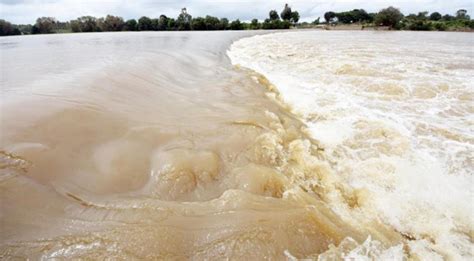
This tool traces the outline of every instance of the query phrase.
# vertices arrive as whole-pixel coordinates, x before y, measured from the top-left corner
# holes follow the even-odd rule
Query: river
[[[0,258],[167,259],[283,259],[309,258],[333,260],[341,258],[399,260],[407,257],[428,259],[472,259],[473,197],[472,185],[473,154],[473,36],[461,33],[349,32],[304,31],[266,34],[262,32],[139,32],[46,35],[1,38],[0,171],[1,225]]]

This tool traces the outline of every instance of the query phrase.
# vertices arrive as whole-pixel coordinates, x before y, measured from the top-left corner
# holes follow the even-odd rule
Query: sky
[[[292,8],[300,13],[301,21],[313,21],[320,16],[323,21],[323,14],[327,11],[345,11],[358,8],[362,8],[369,12],[375,12],[385,7],[392,6],[399,8],[405,14],[427,11],[432,12],[437,11],[443,14],[453,14],[460,9],[466,9],[471,16],[474,12],[474,0],[331,0],[297,0],[293,1],[287,0],[191,0],[99,0],[95,1],[91,0],[0,0],[0,18],[16,24],[34,23],[37,17],[48,16],[54,17],[58,20],[63,21],[74,19],[80,16],[89,15],[100,17],[110,14],[121,16],[125,19],[137,18],[144,16],[155,18],[162,14],[171,17],[177,17],[182,7],[186,7],[188,11],[193,17],[209,15],[220,17],[225,17],[232,20],[237,19],[248,21],[254,18],[262,20],[268,17],[268,12],[274,8],[280,13],[285,3],[289,4]]]

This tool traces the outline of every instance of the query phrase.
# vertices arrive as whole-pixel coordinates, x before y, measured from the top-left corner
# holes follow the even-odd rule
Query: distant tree
[[[37,19],[35,25],[35,33],[46,34],[53,33],[53,30],[56,22],[55,18],[51,17],[41,17]]]
[[[191,29],[191,25],[192,17],[191,15],[187,13],[187,9],[186,8],[182,8],[181,12],[178,17],[176,21],[176,26],[178,30],[189,30]]]
[[[139,17],[138,24],[138,30],[141,31],[146,31],[151,30],[153,29],[152,20],[149,18],[145,16],[144,16],[140,18]]]
[[[363,9],[355,9],[351,11],[342,12],[334,14],[337,18],[339,20],[337,21],[342,23],[347,24],[358,22],[370,22],[373,20],[371,16]]]
[[[434,28],[439,31],[444,31],[448,28],[447,27],[446,23],[445,23],[439,22],[441,23],[436,23],[434,24]]]
[[[320,24],[320,17],[318,17],[314,22],[313,20],[313,24],[317,25]]]
[[[206,30],[206,26],[205,19],[201,17],[195,17],[197,18],[193,18],[191,22],[191,26],[193,30]]]
[[[31,24],[28,24],[24,25],[17,25],[13,27],[17,27],[20,32],[20,34],[31,34],[32,30],[32,26],[33,27]]]
[[[175,30],[176,28],[176,20],[173,18],[169,18],[168,21],[167,30]]]
[[[289,21],[281,20],[275,20],[265,19],[261,26],[261,28],[266,30],[271,29],[287,29],[290,27],[290,23]]]
[[[240,21],[239,19],[236,20],[231,22],[230,25],[230,29],[233,30],[242,30],[244,29],[243,25]]]
[[[289,21],[282,21],[278,20],[277,22],[276,20],[276,28],[274,29],[289,29],[291,24],[290,23]]]
[[[169,18],[165,15],[160,15],[158,22],[158,30],[162,31],[163,30],[167,30]]]
[[[221,18],[219,24],[219,29],[222,30],[227,30],[229,27],[229,20],[226,18]]]
[[[451,15],[447,14],[443,16],[442,19],[442,20],[447,21],[451,21],[455,19],[455,17]]]
[[[442,15],[438,12],[434,12],[430,14],[429,19],[433,21],[438,21],[442,19]]]
[[[101,32],[103,31],[105,19],[103,17],[101,18],[95,18],[94,16],[94,19],[96,19],[96,26],[94,30],[91,32]]]
[[[352,12],[354,16],[355,21],[358,22],[370,22],[374,19],[363,9],[354,9]]]
[[[158,31],[159,23],[159,19],[157,18],[152,18],[151,21],[151,30],[154,31]]]
[[[81,32],[81,25],[78,20],[71,20],[70,23],[70,25],[72,32]]]
[[[368,18],[367,22],[371,22],[369,23],[373,22],[377,14],[378,13],[370,13],[368,14]]]
[[[13,31],[13,27],[11,23],[6,21],[7,20],[0,19],[0,35],[3,36],[11,35],[11,34]]]
[[[298,23],[298,22],[300,18],[300,16],[298,12],[297,11],[293,11],[292,13],[291,11],[291,17],[290,21],[294,24]]]
[[[429,22],[422,20],[417,20],[409,24],[408,28],[409,30],[418,31],[428,31],[432,30],[432,24]]]
[[[340,13],[336,13],[335,16],[337,19],[337,21],[346,24],[353,23],[355,19],[352,14],[351,12],[338,12]]]
[[[330,23],[336,16],[336,14],[334,12],[330,11],[329,11],[325,13],[324,16],[326,23]]]
[[[258,19],[252,19],[251,23],[250,24],[250,29],[257,30],[255,29],[260,29],[260,25],[259,24]]]
[[[406,16],[405,15],[405,19],[410,20],[417,20],[418,18],[418,16],[417,15],[412,13],[413,14],[410,14]]]
[[[474,29],[474,20],[470,20],[468,24],[468,27],[472,29]]]
[[[29,33],[34,34],[40,34],[39,28],[35,25],[33,25],[31,29],[31,32]]]
[[[0,36],[17,35],[21,34],[20,30],[19,29],[14,27],[11,23],[2,19],[0,19]]]
[[[393,27],[397,26],[398,23],[402,20],[403,16],[403,15],[399,10],[399,9],[392,7],[387,7],[389,8],[382,9],[376,16],[374,20],[375,25],[380,26],[378,25]]]
[[[130,19],[125,22],[123,30],[124,29],[126,31],[137,31],[138,29],[138,24],[136,20],[134,19]]]
[[[292,17],[292,12],[291,7],[287,4],[285,4],[285,6],[283,10],[280,15],[281,19],[284,20],[289,21]],[[274,19],[273,19],[271,20],[276,20]]]
[[[90,16],[83,16],[81,17],[80,17],[75,20],[71,20],[70,23],[71,30],[74,32],[93,32],[102,31],[99,27],[99,22],[97,18]]]
[[[56,21],[56,22],[53,27],[53,31],[58,32],[70,32],[70,22],[66,22]]]
[[[470,19],[468,15],[467,14],[467,10],[463,9],[459,9],[456,13],[456,18],[459,19],[465,19],[469,20]]]
[[[206,31],[207,30],[219,30],[220,28],[220,24],[219,26],[220,21],[219,18],[207,15],[205,18]]]
[[[103,23],[103,31],[121,31],[123,28],[125,24],[123,18],[121,17],[109,15],[107,15]]]
[[[425,21],[428,20],[428,11],[422,11],[424,12],[419,12],[417,16],[417,20]]]
[[[275,10],[271,10],[269,13],[269,16],[270,20],[279,20],[280,18],[278,14]]]

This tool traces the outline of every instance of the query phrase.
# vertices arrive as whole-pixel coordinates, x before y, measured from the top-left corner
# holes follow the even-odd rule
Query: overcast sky
[[[260,20],[265,19],[268,15],[269,10],[274,9],[280,12],[287,1],[294,10],[299,11],[302,21],[312,21],[323,14],[327,11],[343,11],[358,8],[362,8],[369,12],[375,12],[380,9],[391,5],[400,8],[402,12],[406,14],[424,11],[454,14],[459,9],[467,9],[469,14],[474,11],[474,0],[340,0],[298,0],[294,1],[266,0],[149,0],[20,0],[0,0],[0,18],[15,23],[34,23],[37,17],[44,16],[51,16],[63,21],[73,19],[79,16],[88,15],[99,17],[109,14],[122,16],[126,19],[137,18],[145,15],[154,18],[162,14],[172,17],[176,17],[182,7],[187,7],[189,13],[195,17],[209,15],[220,17],[226,17],[232,20],[237,18],[246,21],[256,18]]]

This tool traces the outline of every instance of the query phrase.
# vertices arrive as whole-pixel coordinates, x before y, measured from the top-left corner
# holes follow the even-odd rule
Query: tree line
[[[15,25],[7,21],[0,19],[0,36],[27,34],[42,34],[76,32],[98,32],[121,31],[150,31],[215,30],[229,30],[288,29],[293,26],[297,27],[309,25],[305,23],[299,23],[300,16],[298,12],[291,9],[290,5],[286,4],[280,14],[275,10],[269,11],[268,18],[262,21],[254,19],[249,22],[242,22],[238,19],[233,21],[208,15],[204,17],[192,17],[184,7],[178,17],[172,18],[162,14],[157,18],[151,18],[144,16],[138,19],[125,20],[121,17],[112,15],[99,18],[91,16],[84,16],[65,22],[59,21],[52,17],[41,17],[37,19],[35,24]],[[376,13],[368,13],[363,9],[355,9],[350,11],[338,12],[329,11],[324,14],[325,23],[329,25],[346,24],[361,24],[365,26],[386,26],[392,29],[403,30],[457,30],[474,29],[474,22],[463,8],[452,15],[447,14],[422,12],[405,16],[396,7],[388,7]],[[311,23],[314,25],[321,24],[320,17]]]
[[[368,13],[362,9],[355,9],[351,11],[339,12],[328,11],[324,14],[324,18],[327,24],[351,24],[356,23],[375,26],[385,26],[399,30],[436,30],[440,31],[451,30],[474,29],[474,20],[471,20],[465,9],[460,9],[453,15],[447,14],[443,15],[438,12],[432,12],[430,15],[427,11],[416,14],[403,15],[400,10],[394,7],[389,7],[379,11],[378,13]],[[319,19],[318,19],[313,23],[319,23]]]
[[[144,16],[137,20],[133,19],[125,20],[121,17],[112,15],[108,15],[105,17],[98,18],[91,16],[84,16],[65,22],[58,21],[53,17],[43,17],[37,18],[36,23],[32,25],[14,25],[7,21],[0,19],[0,35],[41,34],[72,32],[99,32],[122,31],[172,31],[195,30],[245,30],[268,29],[288,29],[299,21],[300,17],[298,11],[293,11],[287,3],[280,14],[275,10],[270,11],[267,19],[261,22],[257,19],[253,19],[250,23],[242,22],[238,19],[230,21],[226,18],[220,18],[208,15],[204,17],[193,17],[188,13],[186,8],[182,9],[180,14],[175,18],[168,17],[165,15],[161,15],[157,18],[151,18]]]

